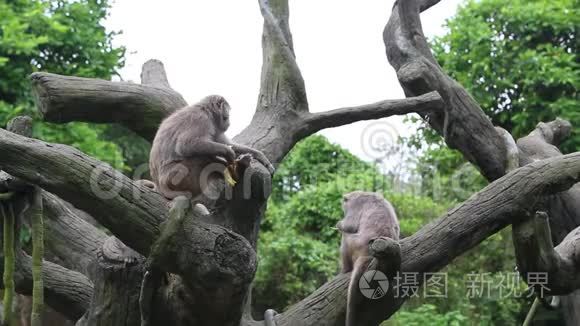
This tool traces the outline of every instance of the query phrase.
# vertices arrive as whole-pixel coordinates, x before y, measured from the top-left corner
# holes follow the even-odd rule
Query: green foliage
[[[376,169],[368,163],[362,161],[349,152],[339,147],[328,142],[325,137],[318,135],[313,135],[295,145],[291,152],[284,160],[282,165],[277,170],[273,182],[273,192],[271,197],[277,200],[289,197],[307,185],[315,185],[334,180],[340,176],[349,175],[351,171],[376,173]]]
[[[28,77],[34,71],[45,71],[59,74],[110,79],[123,64],[124,48],[112,47],[111,40],[115,34],[106,31],[102,23],[109,9],[108,1],[104,0],[20,0],[14,1],[0,0],[0,77],[0,126],[5,125],[8,120],[15,116],[24,114],[32,116],[36,121],[40,120],[39,115],[34,108]],[[64,125],[55,125],[37,122],[34,136],[49,142],[57,142],[71,145],[118,168],[125,169],[122,153],[115,143],[103,141],[101,135],[107,127],[78,123],[71,123]]]
[[[382,326],[422,326],[426,325],[439,326],[458,326],[465,325],[468,320],[468,318],[456,310],[442,313],[438,311],[437,306],[430,304],[424,304],[411,311],[402,311],[397,314],[394,320],[383,323]]]

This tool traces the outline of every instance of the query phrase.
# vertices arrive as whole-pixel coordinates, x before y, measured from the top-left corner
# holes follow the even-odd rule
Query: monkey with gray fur
[[[361,277],[366,271],[371,260],[369,253],[369,241],[379,237],[387,237],[397,241],[399,240],[400,229],[398,220],[394,209],[390,203],[379,194],[371,192],[357,191],[344,195],[342,205],[345,216],[336,226],[342,233],[341,251],[342,263],[342,273],[352,272],[348,289],[346,326],[356,326],[356,305],[362,299],[358,284]]]
[[[169,199],[182,195],[193,199],[204,191],[202,170],[213,163],[232,164],[238,154],[250,154],[273,173],[274,167],[262,152],[245,146],[233,143],[226,137],[225,133],[230,124],[230,105],[222,96],[212,95],[204,98],[198,103],[181,109],[173,113],[162,122],[155,136],[151,150],[149,163],[151,176],[156,190]]]

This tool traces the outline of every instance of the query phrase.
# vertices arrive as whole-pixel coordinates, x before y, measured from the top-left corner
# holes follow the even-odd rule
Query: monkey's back
[[[366,204],[364,210],[364,217],[361,218],[359,226],[359,233],[363,233],[368,235],[372,238],[382,236],[391,238],[395,240],[399,240],[399,222],[395,211],[392,205],[386,199],[382,198],[379,200],[373,201]]]
[[[180,137],[182,137],[184,132],[190,133],[192,137],[203,137],[202,133],[207,132],[207,126],[200,126],[207,119],[197,106],[193,105],[178,110],[162,121],[158,129],[152,145],[149,161],[149,165],[151,177],[159,192],[169,199],[175,198],[180,195],[190,195],[195,196],[201,193],[203,185],[202,186],[201,174],[204,168],[216,161],[206,157],[185,158],[177,154],[177,144]]]
[[[372,239],[379,237],[388,237],[399,241],[399,223],[393,206],[385,199],[380,195],[375,193],[358,191],[350,193],[345,196],[343,205],[345,212],[345,216],[341,224],[342,238],[341,250],[346,257],[348,264],[352,265],[359,257],[368,255],[368,242]]]

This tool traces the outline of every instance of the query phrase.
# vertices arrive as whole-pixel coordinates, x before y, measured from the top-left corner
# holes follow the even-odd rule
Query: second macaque
[[[352,272],[348,290],[346,326],[356,326],[356,304],[362,300],[362,295],[358,287],[360,278],[366,271],[371,260],[369,253],[369,241],[381,237],[386,237],[399,241],[400,228],[396,213],[392,205],[379,194],[371,192],[354,191],[343,196],[343,204],[344,218],[335,226],[342,232],[341,253],[342,262],[341,273],[347,273]]]

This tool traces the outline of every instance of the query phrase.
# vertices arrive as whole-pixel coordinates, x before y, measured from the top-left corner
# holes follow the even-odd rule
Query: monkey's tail
[[[365,257],[360,257],[355,261],[348,288],[346,321],[345,324],[347,326],[356,326],[356,311],[358,304],[362,299],[362,296],[359,287],[359,280],[367,270],[369,265],[372,260],[372,257],[369,256]]]

